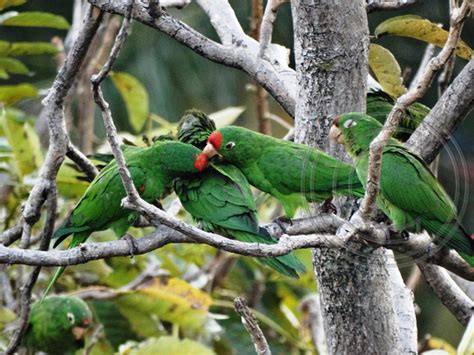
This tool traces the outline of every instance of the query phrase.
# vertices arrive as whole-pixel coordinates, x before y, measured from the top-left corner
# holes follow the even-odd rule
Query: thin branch
[[[257,355],[271,355],[271,351],[268,345],[268,343],[263,333],[258,324],[257,320],[248,307],[246,302],[244,298],[238,297],[234,301],[234,306],[235,310],[241,317],[242,323],[246,330],[249,334],[256,351]]]
[[[362,214],[366,218],[370,218],[374,207],[379,188],[380,175],[383,149],[395,131],[399,124],[402,115],[406,108],[426,93],[435,73],[443,66],[450,57],[454,51],[458,42],[464,21],[469,12],[468,1],[465,0],[459,9],[453,10],[452,23],[447,40],[443,48],[439,54],[430,61],[416,87],[406,93],[399,98],[388,116],[383,128],[376,138],[370,143],[369,163],[366,194],[360,209]]]
[[[417,0],[405,0],[395,1],[373,0],[369,0],[367,5],[366,7],[367,13],[370,13],[378,11],[390,11],[402,9],[410,6],[416,3]]]
[[[5,306],[11,310],[15,310],[16,308],[16,303],[13,292],[12,286],[10,280],[8,276],[6,265],[0,265],[0,277],[1,295],[3,299]]]
[[[321,307],[320,298],[319,294],[311,294],[303,298],[299,306],[303,315],[304,324],[308,327],[311,333],[311,339],[314,347],[319,355],[325,355],[329,353],[326,339],[326,335],[324,329],[323,317]]]
[[[27,331],[30,311],[32,291],[41,270],[41,266],[36,266],[31,273],[27,281],[20,287],[20,307],[19,316],[20,322],[5,352],[6,355],[14,354],[24,336]],[[46,222],[42,233],[42,237],[39,248],[39,251],[45,252],[48,249],[53,232],[56,218],[57,202],[57,192],[54,186],[49,191],[47,207],[48,212],[47,213]]]
[[[0,244],[4,245],[5,246],[9,246],[21,237],[23,228],[23,224],[21,221],[19,224],[13,227],[12,227],[0,234]]]
[[[424,263],[417,263],[426,281],[435,292],[441,301],[456,317],[460,323],[466,326],[472,316],[474,308],[474,302],[468,297],[466,295],[452,279],[447,271],[442,269],[437,266]]]
[[[266,5],[264,14],[261,23],[259,40],[260,46],[259,53],[259,57],[264,58],[266,57],[268,49],[271,43],[273,30],[273,24],[277,16],[278,8],[284,3],[288,0],[268,0]]]
[[[287,60],[284,61],[281,55],[274,57],[271,63],[258,57],[258,43],[249,37],[236,38],[232,46],[218,43],[209,39],[173,17],[164,11],[159,11],[158,16],[152,16],[155,11],[151,11],[140,3],[136,3],[132,15],[134,19],[167,34],[197,53],[212,61],[242,70],[260,83],[292,117],[294,117],[296,89],[296,76],[294,71],[288,67]],[[127,4],[125,0],[110,1],[104,0],[89,0],[90,3],[105,11],[122,15],[126,13]],[[215,12],[215,16],[220,16],[220,12]]]
[[[95,165],[91,163],[89,159],[70,142],[68,144],[68,150],[66,154],[67,157],[70,158],[87,177],[91,182],[98,173],[98,171]]]
[[[426,46],[426,47],[418,68],[416,73],[411,81],[409,88],[410,91],[415,89],[418,82],[420,82],[422,76],[426,69],[426,68],[433,57],[434,56],[435,46],[431,43]]]

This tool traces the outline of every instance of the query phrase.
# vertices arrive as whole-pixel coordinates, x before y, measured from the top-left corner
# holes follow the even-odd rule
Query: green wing
[[[421,159],[400,146],[392,144],[385,147],[383,158],[381,180],[381,192],[384,198],[410,216],[407,220],[413,220],[429,232],[448,240],[447,244],[459,251],[470,255],[474,255],[474,242],[466,232],[457,219],[456,207],[444,189]]]

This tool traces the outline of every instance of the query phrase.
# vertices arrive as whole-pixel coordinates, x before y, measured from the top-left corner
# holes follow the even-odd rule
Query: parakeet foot
[[[127,243],[129,248],[130,256],[132,259],[138,251],[138,246],[134,237],[127,233],[127,234],[124,235],[123,238]]]
[[[280,216],[273,220],[273,223],[276,223],[286,235],[287,233],[287,227],[288,225],[292,226],[293,224],[293,223],[292,219],[286,216]]]
[[[321,213],[332,214],[337,214],[337,209],[335,205],[332,202],[331,203],[332,199],[326,199],[323,203],[320,208],[321,209]]]

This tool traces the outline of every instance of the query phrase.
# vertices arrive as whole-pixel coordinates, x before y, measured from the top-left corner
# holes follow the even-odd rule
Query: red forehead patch
[[[208,156],[204,153],[200,153],[202,154],[197,155],[194,165],[195,168],[200,172],[207,168],[208,164]]]
[[[212,132],[208,138],[208,143],[212,144],[214,148],[218,151],[220,150],[223,138],[221,133],[217,131]]]

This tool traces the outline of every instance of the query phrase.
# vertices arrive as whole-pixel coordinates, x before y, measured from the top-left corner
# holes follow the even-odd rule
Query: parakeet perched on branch
[[[411,134],[420,124],[430,111],[430,108],[420,103],[415,102],[406,109],[401,118],[400,124],[395,133],[394,132],[394,137],[404,142],[409,138]],[[395,104],[396,99],[383,91],[376,91],[367,93],[367,105],[366,110],[368,115],[374,118],[378,121],[383,124]]]
[[[265,229],[259,227],[258,218],[254,198],[248,182],[240,170],[234,166],[229,164],[214,165],[198,176],[178,178],[175,182],[174,186],[183,206],[201,225],[204,230],[218,233],[245,242],[269,244],[278,243],[268,233]],[[189,143],[201,148],[205,146],[210,133],[216,129],[214,122],[202,112],[197,110],[190,110],[185,113],[178,128],[178,137],[182,142]],[[285,275],[297,278],[299,272],[304,272],[305,268],[293,254],[269,258],[257,258],[257,260]]]
[[[73,354],[78,350],[84,347],[84,339],[85,333],[92,322],[92,314],[87,304],[82,300],[76,297],[56,296],[52,296],[44,299],[40,302],[34,303],[31,309],[28,328],[23,343],[28,349],[45,352],[49,354]]]
[[[123,236],[138,217],[138,213],[121,207],[121,201],[126,195],[115,160],[111,160],[100,172],[91,184],[64,223],[54,234],[53,238],[57,239],[54,248],[72,233],[74,235],[68,248],[72,248],[86,241],[91,233],[111,228],[119,237]],[[173,141],[161,141],[148,148],[124,146],[123,151],[126,162],[136,188],[142,198],[150,203],[162,197],[170,191],[175,178],[201,172],[207,167],[207,159],[198,148],[191,145]],[[46,294],[65,268],[61,266],[56,273],[47,289]]]
[[[334,158],[319,150],[295,143],[271,137],[241,127],[229,126],[214,131],[209,137],[204,152],[210,157],[221,155],[225,161],[238,167],[248,180],[250,184],[278,199],[283,205],[286,215],[291,218],[298,207],[303,206],[308,202],[320,202],[331,198],[335,195],[345,195],[359,197],[364,195],[363,185],[359,180],[354,168],[349,164]]]
[[[411,152],[397,140],[392,138],[384,148],[383,152],[379,194],[377,198],[377,205],[393,222],[394,227],[400,231],[419,231],[424,229],[433,236],[438,237],[440,242],[456,250],[470,265],[474,267],[474,237],[467,232],[458,219],[456,207],[449,196],[421,158]],[[354,161],[360,180],[365,184],[367,180],[370,143],[382,129],[382,125],[372,117],[361,113],[349,113],[338,117],[334,121],[330,131],[330,138],[344,145],[347,151]]]

